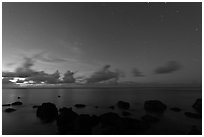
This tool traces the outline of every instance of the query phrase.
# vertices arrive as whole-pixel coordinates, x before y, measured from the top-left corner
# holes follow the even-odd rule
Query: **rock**
[[[11,104],[4,104],[1,106],[11,106]]]
[[[16,109],[10,108],[6,108],[8,109],[3,110],[8,113],[16,111]]]
[[[87,106],[83,104],[82,104],[75,104],[74,106],[77,108],[83,108]]]
[[[75,126],[74,128],[75,134],[82,135],[88,135],[92,134],[92,128],[91,117],[87,114],[82,114],[78,116],[75,121]]]
[[[58,111],[55,105],[56,104],[50,103],[43,103],[42,105],[37,108],[37,114],[36,112],[37,117],[38,117],[44,122],[50,122],[54,121],[57,117],[58,115]]]
[[[117,106],[122,109],[129,109],[130,108],[130,104],[127,102],[122,101],[118,101]]]
[[[10,105],[16,106],[17,105],[22,105],[23,103],[19,101],[15,102]]]
[[[61,108],[59,111],[60,113],[57,119],[57,124],[58,130],[60,134],[75,134],[74,127],[76,118],[78,117],[78,114],[73,111],[72,112],[72,108],[68,108],[64,107],[65,108]]]
[[[197,127],[196,126],[192,126],[192,128],[188,134],[189,135],[202,135],[202,134],[201,130],[197,129]]]
[[[166,110],[167,106],[163,103],[161,101],[155,100],[148,100],[150,101],[145,101],[144,107],[146,111],[155,112],[164,112],[162,111]]]
[[[20,99],[22,97],[17,97],[17,99]]]
[[[200,98],[198,99],[197,99],[195,103],[194,103],[192,107],[197,111],[197,112],[202,113],[202,99]]]
[[[40,105],[35,105],[31,108],[36,108],[40,107]]]
[[[91,122],[92,126],[96,126],[99,122],[100,120],[98,116],[94,115],[92,115],[91,118]]]
[[[155,123],[159,121],[159,119],[153,116],[147,114],[143,116],[142,115],[142,119],[146,122],[151,123]]]
[[[115,107],[113,106],[108,107],[111,109],[115,109]]]
[[[120,118],[118,114],[111,112],[107,112],[109,113],[102,114],[100,117],[100,123],[104,126],[116,126],[121,124],[121,122]]]
[[[181,110],[181,109],[177,107],[173,107],[169,109],[175,112],[180,112]]]
[[[122,114],[123,116],[127,116],[131,115],[131,113],[126,111],[123,111]]]
[[[188,117],[193,118],[199,119],[203,117],[202,116],[200,113],[186,112],[183,114]]]
[[[95,106],[95,108],[98,108],[98,106]]]
[[[62,96],[58,95],[58,99],[59,98]]]

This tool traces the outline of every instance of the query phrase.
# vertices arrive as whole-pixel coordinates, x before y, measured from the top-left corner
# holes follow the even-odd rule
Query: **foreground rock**
[[[2,106],[4,107],[5,106],[11,106],[11,104],[3,104]]]
[[[38,117],[44,122],[50,122],[54,121],[57,117],[58,115],[58,111],[55,105],[56,104],[50,103],[43,103],[42,105],[37,108],[37,115],[36,113],[37,117]]]
[[[117,104],[118,107],[122,109],[129,109],[130,107],[130,103],[122,101],[118,101]]]
[[[194,125],[188,134],[191,135],[202,135],[202,134],[201,130],[197,129],[196,125],[195,127]]]
[[[127,116],[131,115],[131,113],[126,111],[123,111],[122,114],[123,116]]]
[[[192,107],[197,111],[197,112],[202,113],[202,99],[197,99],[195,103],[194,103]]]
[[[142,119],[146,122],[151,123],[155,123],[159,121],[159,119],[153,116],[147,114],[143,116],[142,115]]]
[[[155,112],[162,112],[166,110],[167,106],[163,103],[161,101],[155,100],[148,100],[150,101],[145,101],[144,107],[146,111]]]
[[[8,108],[3,111],[8,113],[16,111],[17,110],[12,108]]]
[[[175,112],[180,112],[181,110],[181,109],[177,107],[173,107],[169,109]]]
[[[187,112],[185,112],[184,115],[190,118],[201,119],[202,117],[203,116],[199,113]]]
[[[75,104],[74,106],[77,108],[83,108],[87,106],[83,104],[82,104]]]
[[[19,101],[12,103],[11,105],[15,106],[20,105],[24,104],[23,103]]]

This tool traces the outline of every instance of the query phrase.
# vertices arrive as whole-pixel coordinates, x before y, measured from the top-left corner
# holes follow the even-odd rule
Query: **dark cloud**
[[[156,68],[154,72],[157,74],[165,74],[174,72],[181,69],[181,66],[178,62],[174,61],[171,61],[167,62],[168,63],[164,66],[158,67],[157,70]]]
[[[75,73],[68,70],[64,75],[62,83],[75,83],[76,79],[75,80],[74,75]]]
[[[117,70],[115,71],[111,71],[109,70],[111,66],[109,65],[105,65],[102,69],[98,71],[93,73],[90,77],[86,79],[87,81],[87,83],[95,83],[104,82],[109,80],[113,80],[117,82],[120,76],[121,76],[121,72]]]
[[[143,72],[140,72],[137,68],[133,68],[132,72],[135,77],[143,77],[145,76],[141,73]]]

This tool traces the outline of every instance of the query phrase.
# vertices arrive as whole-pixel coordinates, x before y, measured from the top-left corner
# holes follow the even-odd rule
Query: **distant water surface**
[[[202,119],[194,119],[186,117],[183,113],[187,111],[195,112],[192,106],[196,99],[202,97],[202,90],[197,88],[97,88],[91,89],[85,89],[2,89],[2,104],[11,103],[17,101],[22,101],[24,106],[20,106],[14,107],[17,111],[10,113],[5,113],[4,110],[6,107],[2,107],[2,126],[3,134],[56,134],[57,130],[56,123],[44,124],[36,117],[36,109],[31,108],[34,105],[39,105],[45,102],[51,102],[55,104],[58,108],[65,107],[73,107],[74,111],[80,114],[94,114],[99,115],[103,113],[113,111],[121,115],[121,110],[117,109],[113,110],[108,107],[114,105],[120,100],[126,101],[130,102],[130,113],[132,113],[131,117],[139,119],[146,113],[144,109],[144,100],[159,100],[165,103],[169,107],[161,116],[161,121],[151,128],[147,133],[152,134],[159,134],[160,131],[164,132],[167,134],[186,134],[186,132],[190,130],[191,126],[194,125],[201,129],[202,123]],[[88,105],[86,107],[81,109],[77,109],[72,106],[79,103]],[[174,106],[182,108],[182,112],[174,112],[168,109],[171,107],[176,107]],[[96,105],[100,108],[95,108]],[[21,97],[20,100],[16,98]]]

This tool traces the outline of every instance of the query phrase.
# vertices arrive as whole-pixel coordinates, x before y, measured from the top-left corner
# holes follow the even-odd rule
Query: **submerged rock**
[[[197,112],[202,113],[202,99],[200,98],[198,99],[197,99],[195,103],[194,103],[192,107],[197,111]]]
[[[129,109],[130,107],[130,103],[122,101],[118,101],[117,106],[122,109]]]
[[[1,106],[11,106],[11,104],[4,104]]]
[[[166,110],[167,106],[165,104],[158,100],[148,100],[150,101],[145,101],[144,107],[146,111],[155,112],[164,112],[162,111]]]
[[[185,112],[184,115],[188,117],[193,118],[199,119],[202,118],[202,115],[198,113],[189,112]]]
[[[142,116],[142,119],[146,122],[151,123],[155,123],[159,121],[160,120],[156,117],[146,114],[147,115]]]
[[[6,108],[8,109],[3,110],[8,113],[16,111],[16,109],[10,108]]]
[[[55,105],[56,104],[50,103],[44,103],[40,106],[38,106],[36,115],[44,122],[50,122],[54,121],[57,117],[58,115],[58,111]]]
[[[181,110],[181,109],[177,107],[173,107],[169,109],[175,112],[180,112]]]
[[[14,105],[22,105],[23,103],[19,101],[15,102],[10,105],[16,106]]]
[[[77,108],[83,108],[87,106],[83,104],[82,104],[75,104],[74,106]]]

